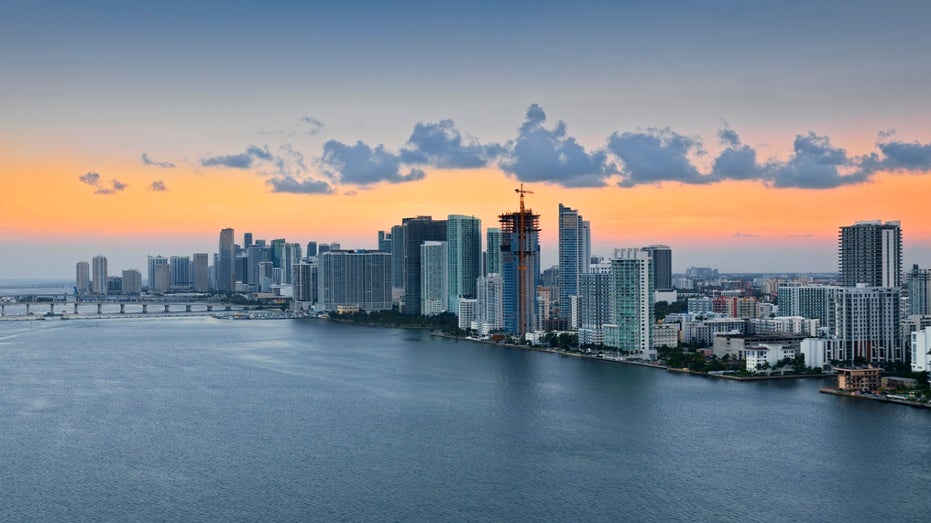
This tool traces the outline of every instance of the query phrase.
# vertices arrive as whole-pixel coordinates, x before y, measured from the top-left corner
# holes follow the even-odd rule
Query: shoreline
[[[796,374],[773,376],[738,376],[718,374],[713,374],[692,371],[686,368],[674,368],[659,364],[642,361],[619,359],[611,357],[601,357],[597,355],[574,352],[567,352],[552,348],[513,344],[450,335],[436,332],[432,332],[432,336],[496,346],[505,348],[558,354],[567,357],[574,357],[612,363],[647,367],[674,373],[686,374],[698,377],[724,379],[735,381],[762,381],[813,378],[822,378],[835,377],[831,374]]]
[[[877,401],[883,403],[889,403],[919,408],[931,408],[931,403],[927,403],[906,399],[890,397],[889,395],[883,395],[865,394],[857,392],[851,392],[839,390],[831,387],[821,387],[818,392],[843,397]]]

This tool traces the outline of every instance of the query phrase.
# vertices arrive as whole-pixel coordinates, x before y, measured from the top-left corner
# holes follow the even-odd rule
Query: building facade
[[[655,290],[669,290],[673,288],[672,277],[672,258],[671,247],[664,245],[652,245],[641,248],[642,250],[649,253],[653,262],[653,283]]]
[[[502,235],[501,242],[503,288],[504,328],[505,332],[523,337],[526,333],[531,332],[536,322],[536,284],[538,279],[540,261],[539,230],[539,215],[529,210],[516,212],[499,215]]]
[[[616,249],[611,264],[609,279],[611,323],[604,325],[605,345],[648,359],[655,359],[656,353],[652,343],[651,331],[654,320],[652,261],[648,253],[637,249]]]
[[[392,309],[391,290],[391,254],[379,251],[329,251],[318,256],[317,277],[318,281],[317,302],[317,311],[337,311],[341,307],[356,307],[361,310],[369,311],[388,310]]]
[[[449,295],[448,287],[449,279],[447,272],[449,266],[448,261],[448,242],[434,241],[425,241],[420,245],[421,277],[420,291],[421,295],[421,302],[420,309],[422,315],[429,316],[437,315],[447,311]]]
[[[107,280],[108,276],[107,257],[100,255],[93,257],[91,264],[92,272],[92,280],[91,285],[93,294],[102,295],[108,294],[108,284]]]
[[[219,254],[217,264],[217,279],[216,286],[218,291],[223,292],[232,292],[235,287],[235,274],[234,270],[235,256],[234,229],[230,228],[226,228],[221,230],[219,237]]]
[[[559,267],[558,280],[558,316],[563,317],[568,317],[570,312],[569,301],[569,296],[574,296],[578,294],[579,280],[580,276],[588,271],[591,257],[591,249],[590,224],[582,218],[578,211],[560,203],[558,207],[558,263]]]
[[[80,261],[76,263],[76,281],[75,292],[79,295],[84,295],[91,292],[91,279],[90,264],[85,261]]]
[[[839,265],[841,276],[841,285],[846,286],[854,286],[858,284],[880,287],[897,287],[901,284],[902,260],[902,240],[900,222],[896,221],[884,222],[876,220],[856,222],[853,226],[841,226],[839,236]]]
[[[481,220],[472,216],[456,215],[448,215],[447,220],[447,251],[448,301],[446,310],[458,315],[458,306],[460,298],[474,298],[476,294],[476,286],[477,278],[482,275],[482,261]]]

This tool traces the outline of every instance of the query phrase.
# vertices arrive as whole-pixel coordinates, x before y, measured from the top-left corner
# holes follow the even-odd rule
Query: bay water
[[[177,318],[0,321],[0,521],[928,521],[931,517],[931,411],[819,394],[820,380],[742,383],[669,373],[665,371],[433,337],[422,331],[360,327],[318,320],[238,321],[201,317]]]

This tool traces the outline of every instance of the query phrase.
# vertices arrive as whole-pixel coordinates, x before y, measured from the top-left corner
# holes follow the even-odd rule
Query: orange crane
[[[528,303],[528,299],[529,291],[524,288],[526,284],[526,260],[528,248],[526,234],[524,194],[533,194],[533,192],[525,189],[522,183],[519,188],[514,190],[520,195],[520,206],[518,220],[518,247],[517,251],[518,259],[518,281],[519,303],[519,331],[522,335],[527,332],[526,329],[525,320],[528,308],[533,306],[532,302]]]

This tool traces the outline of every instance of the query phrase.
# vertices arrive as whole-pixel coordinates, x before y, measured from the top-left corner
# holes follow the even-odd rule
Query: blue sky
[[[829,188],[855,181],[837,177],[877,166],[925,174],[931,161],[931,107],[927,94],[931,79],[931,2],[466,2],[36,2],[5,2],[0,9],[0,66],[2,70],[0,141],[12,167],[0,170],[0,184],[25,176],[20,166],[65,156],[73,167],[61,177],[80,191],[79,175],[102,172],[101,183],[113,184],[131,161],[141,168],[209,177],[218,168],[281,172],[288,161],[293,178],[272,178],[265,191],[331,189],[331,194],[381,190],[351,165],[354,152],[380,157],[392,172],[378,179],[415,185],[454,165],[462,167],[462,156],[421,156],[430,144],[411,145],[413,137],[442,127],[463,139],[464,147],[482,147],[487,156],[513,150],[535,107],[546,112],[537,129],[582,151],[571,178],[556,180],[565,188],[625,179],[629,185],[664,183],[671,191],[685,191],[703,175],[715,172],[715,162],[726,149],[752,151],[755,160],[727,179],[755,179],[766,185]],[[521,165],[513,158],[486,162],[514,180],[551,184],[560,174],[534,149]],[[832,270],[832,244],[819,249],[811,270]],[[663,140],[662,155],[637,156],[648,139]],[[86,205],[103,205],[99,196],[120,193],[93,184]],[[807,171],[801,149],[828,163],[827,169]],[[14,223],[3,228],[19,241],[31,233],[30,225]],[[750,260],[759,247],[736,246],[731,260]],[[167,199],[177,185],[168,174],[145,184],[160,182]],[[891,218],[888,205],[858,218]],[[693,249],[695,264],[710,264],[707,254]],[[419,212],[398,207],[391,219]],[[585,213],[585,198],[566,202]],[[835,216],[832,227],[851,221],[847,216]],[[913,259],[924,264],[928,245]],[[785,264],[804,270],[792,255]],[[15,263],[0,257],[0,270]],[[277,205],[266,193],[261,205]],[[100,248],[118,250],[115,242]]]

